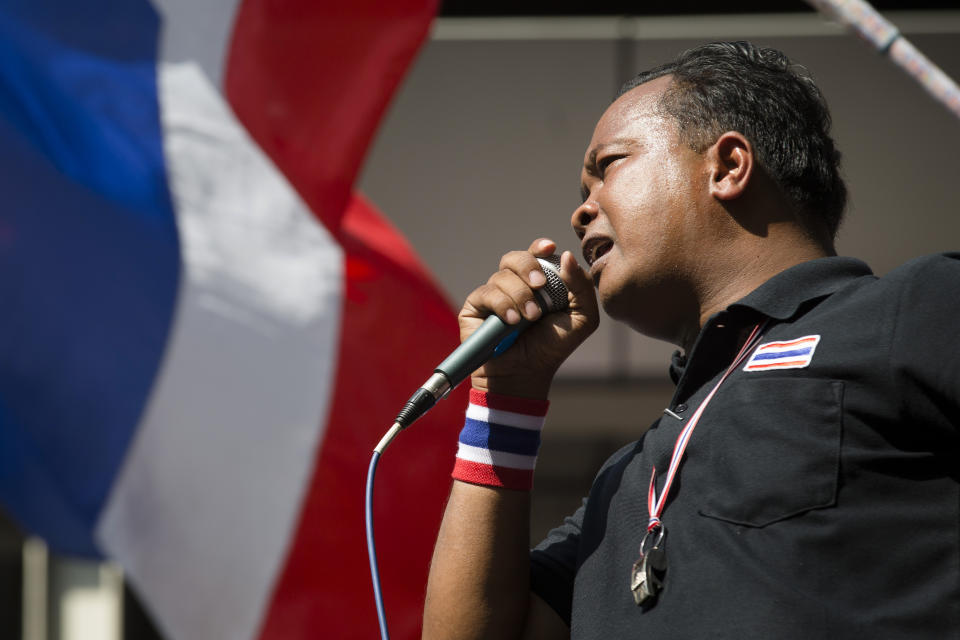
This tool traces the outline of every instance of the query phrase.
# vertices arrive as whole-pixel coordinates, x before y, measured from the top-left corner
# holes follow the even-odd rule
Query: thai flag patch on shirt
[[[760,371],[778,369],[805,368],[810,364],[817,345],[820,339],[820,335],[810,335],[791,340],[766,343],[758,346],[744,367],[744,371]]]

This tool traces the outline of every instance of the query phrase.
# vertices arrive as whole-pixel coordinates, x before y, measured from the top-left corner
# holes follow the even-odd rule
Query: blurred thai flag
[[[61,553],[114,557],[170,639],[323,638],[374,637],[377,627],[363,541],[363,482],[370,451],[406,398],[458,341],[454,315],[404,239],[351,189],[378,120],[427,31],[437,0],[155,0],[2,0],[0,12],[0,500],[10,515]],[[417,637],[427,565],[444,498],[465,396],[444,403],[392,447],[378,475],[378,541],[390,624],[396,637]]]

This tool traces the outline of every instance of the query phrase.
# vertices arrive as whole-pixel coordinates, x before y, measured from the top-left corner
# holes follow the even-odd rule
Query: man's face
[[[671,318],[651,310],[666,305],[683,305],[689,302],[691,268],[695,270],[695,253],[706,248],[696,243],[706,241],[701,212],[709,200],[706,187],[711,177],[703,157],[679,141],[674,119],[656,114],[656,102],[671,80],[667,75],[634,88],[611,105],[598,122],[585,156],[581,177],[581,193],[585,202],[573,213],[572,226],[582,241],[582,249],[601,302],[608,314],[651,336],[669,339]]]

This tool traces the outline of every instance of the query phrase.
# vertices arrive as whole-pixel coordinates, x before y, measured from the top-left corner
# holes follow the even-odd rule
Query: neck
[[[688,353],[701,329],[711,317],[747,295],[772,277],[797,264],[835,254],[833,250],[810,240],[793,238],[790,242],[781,242],[765,246],[753,246],[744,251],[727,251],[722,254],[726,259],[709,270],[709,276],[702,285],[698,297],[700,302],[697,326],[686,326],[678,344]]]

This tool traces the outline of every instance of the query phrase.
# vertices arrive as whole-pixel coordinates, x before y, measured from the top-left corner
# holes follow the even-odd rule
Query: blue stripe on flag
[[[24,0],[0,7],[0,191],[5,196],[0,221],[0,298],[5,304],[0,319],[0,502],[27,530],[44,536],[58,552],[97,554],[91,534],[144,407],[163,354],[176,297],[180,258],[176,228],[165,177],[156,83],[157,15],[146,2],[113,3],[102,0],[79,3]]]
[[[806,347],[806,348],[784,351],[777,351],[757,353],[753,356],[752,360],[763,360],[776,359],[790,357],[796,357],[809,355],[813,347]]]
[[[539,449],[540,435],[539,431],[499,425],[492,425],[467,418],[460,436],[459,441],[465,444],[497,451],[526,455],[536,455]]]

